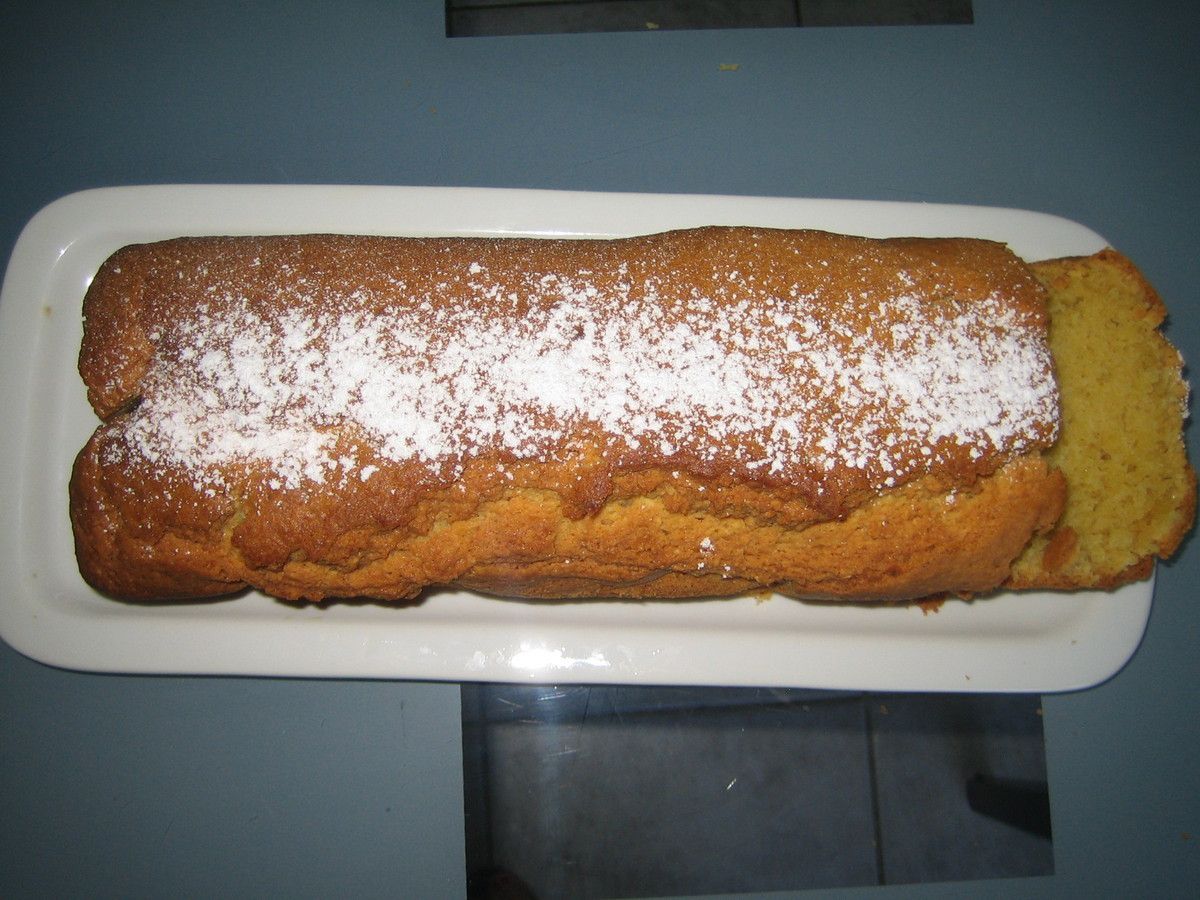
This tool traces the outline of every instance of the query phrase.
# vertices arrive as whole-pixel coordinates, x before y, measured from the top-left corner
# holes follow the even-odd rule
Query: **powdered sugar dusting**
[[[1021,450],[1052,438],[1058,400],[1044,337],[997,292],[930,303],[904,271],[886,294],[763,280],[743,269],[721,270],[702,283],[620,269],[596,277],[589,271],[492,271],[480,260],[467,260],[414,288],[400,278],[336,295],[281,266],[272,289],[290,303],[265,306],[227,282],[207,284],[208,302],[161,328],[160,351],[141,388],[142,402],[119,421],[120,437],[113,450],[190,473],[199,486],[220,485],[230,464],[265,462],[279,488],[296,489],[308,483],[368,481],[387,463],[417,463],[436,477],[453,477],[473,456],[500,452],[520,461],[561,458],[581,439],[600,440],[613,459],[694,460],[725,470],[798,482],[849,469],[872,489],[888,488],[947,462]],[[347,437],[372,451],[365,463],[345,451]]]

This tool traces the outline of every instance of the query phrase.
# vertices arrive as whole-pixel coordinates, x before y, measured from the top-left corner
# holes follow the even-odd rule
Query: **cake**
[[[1032,269],[999,243],[969,239],[870,239],[812,231],[711,227],[615,240],[392,238],[326,235],[178,239],[123,248],[106,261],[87,290],[80,370],[101,424],[78,458],[71,479],[71,512],[81,573],[101,592],[125,599],[199,598],[255,588],[292,601],[356,596],[401,601],[441,585],[530,598],[697,598],[765,591],[835,601],[901,601],[1014,587],[1105,587],[1146,574],[1149,558],[1169,553],[1191,520],[1187,491],[1176,491],[1170,535],[1155,521],[1116,570],[1093,575],[1081,496],[1121,490],[1083,477],[1067,431],[1101,410],[1071,413],[1075,380],[1055,378],[1078,339],[1056,333],[1056,296],[1097,294],[1047,263]],[[1143,388],[1172,399],[1156,413],[1173,469],[1182,471],[1178,356],[1164,352],[1152,315],[1140,323],[1130,367],[1149,353],[1160,369],[1158,382],[1125,388],[1123,401],[1139,407]]]

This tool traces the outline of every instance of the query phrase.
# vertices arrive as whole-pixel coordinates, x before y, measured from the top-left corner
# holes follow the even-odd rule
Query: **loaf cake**
[[[1145,574],[1146,559],[1172,551],[1192,515],[1180,495],[1173,535],[1134,542],[1135,559],[1090,582],[1079,513],[1069,521],[1073,459],[1053,457],[1070,407],[1055,376],[1047,302],[1064,274],[1044,267],[1041,278],[1000,243],[965,239],[867,239],[809,231],[712,227],[617,240],[382,238],[328,235],[181,239],[123,248],[104,263],[87,292],[80,370],[101,424],[76,461],[71,481],[71,512],[81,573],[97,590],[127,599],[200,598],[255,588],[291,601],[347,597],[404,600],[446,584],[517,598],[699,598],[763,591],[827,600],[900,601],[1013,587],[1109,585]],[[1150,389],[1176,398],[1167,427],[1181,448],[1177,355]]]

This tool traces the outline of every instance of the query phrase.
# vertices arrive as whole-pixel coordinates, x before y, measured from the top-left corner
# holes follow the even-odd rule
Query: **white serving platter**
[[[124,244],[184,235],[328,232],[403,235],[615,236],[706,224],[808,227],[868,235],[954,235],[1000,239],[1028,260],[1098,251],[1106,241],[1091,230],[1061,218],[1019,210],[926,204],[716,196],[578,193],[488,189],[327,186],[146,186],[91,190],[57,200],[34,217],[18,239],[0,295],[0,375],[4,385],[0,439],[0,562],[5,576],[0,601],[0,635],[18,651],[49,664],[88,671],[585,683],[789,686],[854,690],[1048,692],[1087,688],[1115,674],[1135,651],[1144,632],[1152,600],[1153,578],[1112,592],[1006,594],[970,603],[950,602],[931,615],[918,609],[815,605],[778,597],[692,602],[535,604],[454,592],[436,593],[417,606],[351,605],[295,607],[252,592],[224,602],[134,606],[99,596],[77,574],[67,509],[67,482],[74,456],[97,424],[76,371],[82,297],[98,265]]]

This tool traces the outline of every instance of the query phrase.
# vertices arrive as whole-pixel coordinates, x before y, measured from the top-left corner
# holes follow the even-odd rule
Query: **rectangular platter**
[[[1080,224],[1042,213],[968,206],[837,200],[456,188],[204,185],[106,188],[70,195],[43,209],[25,228],[12,255],[0,297],[0,353],[5,427],[0,433],[0,562],[7,577],[0,599],[0,636],[24,654],[51,665],[90,671],[470,681],[772,686],[886,691],[1051,692],[1090,687],[1119,671],[1142,640],[1151,604],[1154,578],[1111,592],[1001,594],[972,602],[951,601],[933,614],[917,608],[811,604],[778,597],[705,601],[530,603],[443,590],[402,609],[379,604],[289,605],[252,592],[221,602],[150,605],[125,604],[95,594],[77,574],[67,507],[67,483],[73,459],[97,424],[76,371],[83,294],[103,259],[125,244],[186,235],[316,233],[605,237],[711,224],[827,229],[850,234],[982,237],[1002,241],[1027,260],[1091,253],[1106,246],[1103,238]]]

